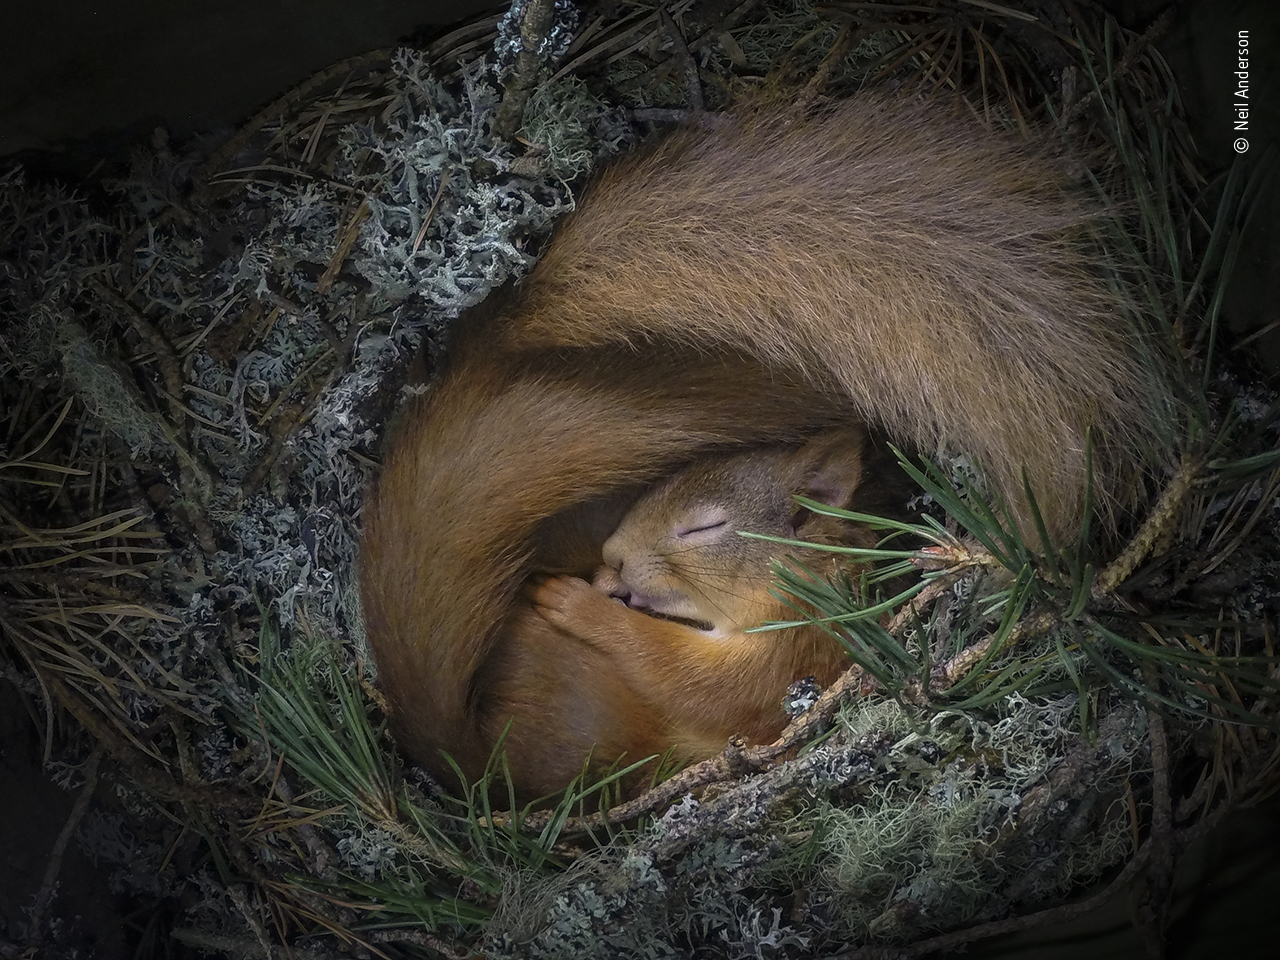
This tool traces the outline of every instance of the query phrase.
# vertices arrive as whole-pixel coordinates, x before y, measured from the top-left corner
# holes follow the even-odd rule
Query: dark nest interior
[[[1241,167],[1209,182],[1200,173],[1169,70],[1151,41],[1070,0],[1031,2],[681,2],[662,8],[630,0],[575,10],[531,0],[511,17],[487,16],[419,48],[381,51],[336,64],[270,104],[215,150],[191,153],[158,137],[123,167],[73,190],[11,167],[0,172],[0,644],[7,727],[32,719],[41,730],[43,776],[74,797],[30,903],[11,911],[3,956],[272,957],[916,957],[1071,917],[1127,893],[1151,956],[1160,956],[1174,866],[1190,843],[1280,784],[1274,628],[1280,582],[1278,400],[1230,363],[1218,313],[1262,179]],[[597,166],[668,123],[762,90],[806,101],[847,96],[868,85],[958,101],[992,128],[1054,127],[1081,159],[1079,178],[1114,204],[1119,229],[1104,242],[1187,387],[1180,458],[1152,480],[1152,506],[1105,555],[1067,548],[1044,557],[997,524],[945,462],[923,475],[958,544],[874,630],[846,627],[857,664],[773,745],[730,749],[623,805],[580,782],[551,810],[494,813],[478,792],[460,800],[396,757],[360,624],[355,573],[362,501],[403,386],[439,360],[450,320],[529,267]],[[67,910],[86,857],[111,878],[110,916]],[[514,55],[522,28],[544,38],[540,54]],[[812,599],[841,614],[850,598],[837,590]]]

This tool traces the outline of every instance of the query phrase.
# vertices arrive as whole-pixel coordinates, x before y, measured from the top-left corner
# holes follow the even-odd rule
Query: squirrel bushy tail
[[[928,102],[861,95],[804,120],[786,103],[746,109],[710,129],[689,126],[605,170],[561,229],[542,263],[526,281],[511,334],[522,345],[679,342],[695,349],[726,343],[844,393],[867,421],[911,449],[973,454],[1026,529],[1023,470],[1054,536],[1070,540],[1077,534],[1085,487],[1085,439],[1091,434],[1094,501],[1104,510],[1133,505],[1145,469],[1169,447],[1170,385],[1157,351],[1135,328],[1126,299],[1104,275],[1089,234],[1105,211],[1070,190],[1060,164],[1044,145],[986,131],[970,119]]]

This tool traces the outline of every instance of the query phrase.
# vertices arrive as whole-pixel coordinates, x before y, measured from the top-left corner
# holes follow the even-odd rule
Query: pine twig
[[[98,782],[98,767],[105,749],[99,742],[93,749],[84,767],[85,781],[69,815],[50,852],[42,882],[31,909],[30,924],[33,939],[29,946],[38,949],[44,915],[53,899],[56,881],[60,872],[67,846],[87,811]]]
[[[1192,488],[1200,478],[1201,466],[1198,458],[1189,455],[1184,457],[1178,471],[1143,524],[1120,556],[1098,573],[1091,588],[1092,595],[1096,600],[1108,597],[1136,570],[1138,566],[1160,543],[1166,539],[1181,516],[1186,500]]]
[[[529,0],[520,25],[520,50],[511,69],[511,78],[506,84],[501,105],[498,110],[495,128],[497,135],[504,140],[511,141],[519,128],[525,107],[541,73],[543,61],[538,52],[550,33],[554,15],[554,0]]]

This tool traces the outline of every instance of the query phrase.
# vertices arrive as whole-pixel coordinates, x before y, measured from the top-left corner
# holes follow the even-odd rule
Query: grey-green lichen
[[[297,163],[290,174],[250,153],[212,193],[190,194],[190,160],[173,155],[162,138],[141,151],[93,205],[59,186],[31,182],[19,167],[0,171],[0,404],[7,418],[31,399],[52,405],[38,428],[5,426],[5,435],[35,443],[71,397],[63,431],[33,462],[80,456],[109,487],[112,502],[135,501],[132,523],[158,528],[125,583],[144,583],[146,609],[116,621],[83,650],[87,667],[113,677],[128,663],[129,681],[111,687],[120,716],[145,725],[176,709],[194,728],[183,740],[185,770],[209,783],[223,782],[245,760],[226,725],[223,705],[246,695],[237,667],[254,662],[254,623],[265,617],[282,626],[287,643],[309,644],[313,636],[349,638],[347,658],[363,654],[354,566],[361,508],[388,406],[371,403],[389,372],[403,368],[425,339],[439,340],[448,321],[530,267],[536,245],[573,203],[572,183],[624,138],[618,121],[573,80],[535,98],[528,109],[528,135],[539,141],[536,165],[523,167],[490,129],[498,91],[483,62],[470,63],[452,88],[439,81],[419,51],[399,52],[385,79],[384,108],[337,132],[324,170]],[[97,849],[127,887],[151,896],[164,854],[130,841],[125,819],[91,826]],[[339,839],[342,861],[357,877],[379,872],[392,860],[375,832],[350,831]],[[184,531],[156,527],[172,511],[199,516],[208,523],[215,550],[198,550]],[[180,385],[161,375],[151,336],[168,344]],[[213,481],[199,498],[183,478],[192,463]],[[0,463],[27,451],[2,441]],[[57,519],[65,527],[88,518],[96,500],[80,516]],[[356,233],[344,257],[335,259],[348,230]]]
[[[1141,708],[1119,701],[1108,711],[1097,744],[1081,753],[1075,696],[1027,699],[1015,695],[988,721],[961,714],[939,714],[926,721],[879,697],[854,702],[844,713],[839,732],[807,752],[765,790],[750,780],[700,801],[687,796],[627,845],[582,857],[564,874],[547,879],[512,878],[484,949],[493,957],[677,957],[720,948],[725,956],[774,957],[807,954],[840,944],[892,941],[998,914],[1013,905],[999,895],[1024,876],[1018,896],[1030,904],[1059,896],[1083,877],[1096,876],[1132,850],[1128,812],[1115,807],[1129,779],[1143,763],[1145,722]],[[1039,808],[1048,801],[1058,804],[1039,826],[1034,848],[1017,831],[1027,803]],[[1088,782],[1055,783],[1054,769],[1074,761],[1088,771]],[[1081,815],[1097,829],[1068,829]],[[780,807],[764,799],[779,792],[791,799]]]
[[[439,81],[423,54],[401,51],[357,122],[341,128],[322,163],[296,162],[308,146],[282,120],[210,185],[188,191],[191,165],[159,139],[111,186],[120,207],[107,214],[57,187],[28,184],[19,170],[0,174],[0,373],[13,381],[48,378],[75,399],[63,452],[73,447],[142,485],[162,516],[169,499],[182,503],[179,445],[218,480],[199,506],[219,548],[206,554],[182,542],[129,574],[145,577],[161,619],[128,621],[96,637],[84,663],[106,675],[127,664],[129,682],[115,683],[121,708],[195,786],[271,783],[271,804],[291,786],[319,806],[342,795],[331,783],[328,799],[296,765],[299,749],[250,750],[258,730],[252,683],[264,676],[263,641],[253,626],[280,625],[283,644],[307,652],[318,635],[337,670],[321,666],[302,671],[297,690],[345,735],[362,720],[367,742],[390,749],[368,720],[332,703],[337,680],[367,680],[352,562],[362,497],[386,410],[368,403],[425,340],[434,347],[451,321],[495,286],[521,276],[554,218],[572,208],[574,181],[632,136],[621,111],[605,107],[597,91],[572,77],[538,87],[524,110],[520,150],[493,135],[494,74],[474,61],[452,86]],[[386,925],[473,939],[489,908],[483,951],[494,957],[818,956],[840,943],[898,942],[1058,897],[1131,853],[1135,823],[1142,822],[1148,763],[1145,712],[1104,693],[1084,700],[1062,693],[1094,637],[1081,627],[1079,649],[1048,665],[1053,696],[1010,696],[981,709],[930,714],[880,696],[854,700],[834,732],[781,768],[689,798],[555,874],[476,841],[481,827],[427,789],[403,789],[383,821],[358,811],[360,802],[316,826],[304,857],[292,826],[253,835],[253,869],[271,878],[300,867],[317,883],[341,877]],[[120,790],[119,810],[82,824],[81,837],[120,885],[152,897],[181,892],[195,904],[188,921],[213,934],[244,935],[246,884],[227,885],[210,867],[179,874],[170,855],[195,834],[166,822],[140,790]],[[779,62],[796,75],[814,71],[840,27],[788,2],[759,5],[759,23],[744,20],[696,51],[710,104],[716,107],[740,73],[755,81]],[[604,83],[617,85],[602,96],[635,105],[681,105],[688,90],[676,70],[654,69],[673,39],[659,30],[639,57],[608,58]],[[123,294],[173,347],[182,372],[181,397],[165,397],[151,357],[118,308],[95,293],[97,283]],[[970,580],[904,646],[917,659],[940,637],[968,643],[996,625],[965,605]],[[847,89],[899,38],[886,30],[865,39],[832,78],[831,90]],[[456,870],[425,840],[458,842]],[[233,731],[225,724],[229,705],[256,722]],[[173,431],[169,402],[185,405],[185,431]],[[10,672],[33,699],[41,694],[32,677]],[[990,664],[992,674],[1026,651],[1010,651]],[[74,764],[54,771],[78,788]],[[22,430],[3,432],[0,444],[21,443]]]

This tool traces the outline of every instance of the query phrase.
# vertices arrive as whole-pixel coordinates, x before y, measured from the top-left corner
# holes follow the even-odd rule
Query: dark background
[[[119,158],[162,126],[177,141],[199,136],[219,141],[259,107],[320,69],[351,55],[394,44],[427,25],[458,21],[494,5],[486,0],[362,0],[228,0],[207,4],[152,0],[5,3],[0,29],[0,155],[41,153],[40,166],[84,175],[102,157]],[[1236,31],[1251,31],[1253,110],[1247,163],[1261,163],[1265,146],[1280,141],[1280,4],[1272,0],[1112,0],[1104,4],[1126,25],[1142,30],[1166,7],[1174,10],[1171,26],[1157,45],[1173,65],[1195,137],[1208,172],[1220,172],[1233,161]],[[1189,854],[1182,866],[1170,956],[1188,958],[1275,956],[1280,942],[1280,807],[1274,802],[1240,814]],[[54,839],[70,812],[72,800],[40,774],[39,730],[8,682],[0,682],[0,941],[38,886]],[[1256,213],[1224,312],[1233,329],[1250,332],[1280,319],[1280,183],[1276,183]],[[1014,958],[1140,957],[1141,945],[1128,926],[1128,904],[1122,903],[1077,924],[984,946],[969,956]],[[54,915],[82,914],[89,948],[105,959],[120,955],[119,909],[93,865],[72,849],[62,866],[63,885]],[[1273,330],[1249,349],[1273,378],[1280,370],[1280,334]]]

